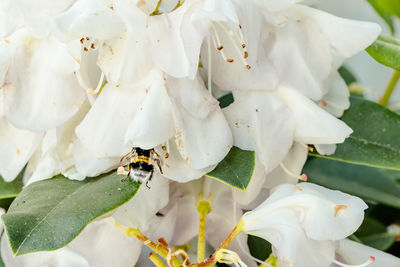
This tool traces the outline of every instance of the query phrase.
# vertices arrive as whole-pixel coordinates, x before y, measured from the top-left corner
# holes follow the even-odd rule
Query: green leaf
[[[271,244],[267,241],[263,239],[256,236],[250,235],[248,235],[248,239],[247,242],[249,249],[251,255],[256,258],[262,261],[265,261],[269,256],[272,252],[272,248]]]
[[[354,131],[348,139],[342,144],[337,145],[336,152],[332,155],[320,155],[314,151],[310,155],[332,159],[351,163],[389,169],[400,170],[400,115],[395,113],[388,109],[376,103],[357,97],[351,96],[351,108],[346,111],[341,119]]]
[[[378,7],[383,11],[389,14],[394,15],[398,17],[400,17],[400,1],[398,0],[377,0],[375,1]]]
[[[397,70],[400,70],[400,41],[390,36],[380,35],[376,41],[370,46],[366,50],[375,60],[382,64]]]
[[[389,27],[392,34],[394,34],[395,31],[392,17],[391,16],[389,11],[389,13],[385,11],[385,8],[382,8],[382,5],[384,1],[378,0],[367,0],[377,13],[386,23]],[[389,0],[392,1],[394,0]]]
[[[383,251],[389,249],[393,245],[395,241],[395,237],[386,231],[386,226],[382,223],[370,217],[366,217],[363,223],[360,227],[355,234],[362,242],[367,245]]]
[[[23,181],[22,181],[24,170],[17,176],[17,177],[14,181],[10,182],[5,182],[3,178],[1,176],[0,179],[0,200],[5,199],[14,198],[21,192],[23,185]]]
[[[338,70],[339,73],[342,78],[343,78],[347,85],[349,85],[357,81],[355,77],[351,71],[346,67],[342,65]]]
[[[220,107],[223,108],[227,107],[228,106],[234,102],[234,98],[232,94],[233,93],[228,93],[230,94],[227,94],[223,96],[218,99]]]
[[[108,174],[102,175],[96,178],[91,178],[84,181],[76,181],[70,180],[60,175],[48,180],[36,182],[28,186],[22,191],[11,205],[7,213],[1,217],[12,250],[16,255],[20,255],[35,251],[54,250],[64,246],[76,237],[89,222],[102,215],[118,207],[128,201],[134,196],[140,185],[131,180],[121,181],[121,177],[115,171]]]
[[[246,189],[249,183],[253,173],[255,165],[255,152],[242,150],[236,147],[232,147],[232,148],[228,154],[217,166],[214,170],[207,174],[207,176],[214,178],[223,182],[231,186],[244,190]]]
[[[390,171],[394,175],[400,176],[400,172],[398,171],[386,170],[364,166],[357,165],[321,158],[311,158],[306,163],[303,172],[307,174],[309,181],[330,188],[346,192],[350,194],[358,196],[366,200],[371,200],[394,207],[400,208],[400,184],[396,182],[393,178],[387,176]]]

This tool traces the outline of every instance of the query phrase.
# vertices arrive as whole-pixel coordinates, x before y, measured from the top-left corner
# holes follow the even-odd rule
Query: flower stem
[[[114,221],[115,225],[119,230],[127,235],[127,236],[136,238],[140,241],[145,245],[161,256],[162,258],[167,259],[171,252],[168,248],[160,244],[155,243],[146,236],[145,235],[141,233],[139,229],[130,228],[120,225],[118,222]],[[174,256],[172,257],[171,258],[171,262],[173,266],[183,266],[182,262],[176,257]]]
[[[150,253],[149,258],[153,263],[156,267],[166,267],[166,266],[162,260],[155,254],[154,253]]]
[[[197,210],[199,213],[199,232],[198,237],[197,256],[197,260],[198,262],[202,262],[204,260],[205,256],[205,238],[206,224],[206,220],[207,214],[211,211],[211,207],[209,202],[206,200],[202,200],[198,202],[197,206]]]
[[[383,97],[378,102],[384,106],[388,106],[387,105],[392,94],[400,77],[400,71],[398,71],[396,70],[393,74],[391,79],[388,85]]]
[[[190,265],[193,267],[204,267],[213,266],[217,263],[218,259],[216,256],[217,256],[218,251],[222,249],[226,249],[231,243],[238,235],[239,233],[243,231],[244,223],[241,219],[236,226],[235,226],[231,232],[221,244],[211,257],[201,262],[194,264]]]

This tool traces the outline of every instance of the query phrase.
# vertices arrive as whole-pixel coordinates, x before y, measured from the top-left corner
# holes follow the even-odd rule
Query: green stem
[[[199,232],[198,237],[197,256],[197,260],[198,262],[202,262],[204,260],[205,256],[205,239],[206,223],[206,219],[207,215],[211,210],[210,204],[207,200],[202,200],[198,202],[197,206],[197,210],[199,213]]]
[[[216,256],[217,256],[217,252],[222,249],[226,249],[231,243],[238,235],[240,233],[243,231],[244,224],[242,220],[240,220],[236,226],[235,226],[231,232],[221,244],[211,257],[201,262],[194,264],[191,265],[191,267],[206,267],[213,266],[217,263],[218,259]]]
[[[391,79],[388,85],[383,97],[378,102],[384,106],[388,106],[387,105],[392,94],[400,77],[400,71],[395,71],[393,74]]]
[[[119,230],[127,235],[127,236],[136,238],[163,258],[167,260],[169,255],[171,251],[167,248],[164,246],[155,243],[146,236],[145,235],[141,233],[139,229],[130,228],[123,226],[119,224],[115,221],[115,225]],[[183,263],[176,257],[174,256],[170,258],[171,262],[170,265],[175,266],[183,266]]]
[[[156,254],[152,253],[150,253],[149,258],[153,263],[156,267],[167,267],[164,263]]]

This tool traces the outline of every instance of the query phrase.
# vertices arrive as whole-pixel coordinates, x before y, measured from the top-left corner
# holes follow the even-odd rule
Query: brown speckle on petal
[[[345,210],[349,207],[346,205],[335,205],[334,210],[334,216],[336,217],[338,213],[342,210]]]

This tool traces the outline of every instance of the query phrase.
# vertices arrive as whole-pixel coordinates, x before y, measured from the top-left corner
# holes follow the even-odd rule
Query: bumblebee
[[[151,189],[148,184],[151,180],[154,172],[154,167],[157,166],[161,174],[163,174],[161,164],[162,166],[162,159],[154,149],[142,149],[139,147],[133,147],[131,151],[123,157],[120,161],[120,166],[124,166],[128,165],[128,172],[126,177],[121,180],[123,181],[131,178],[134,182],[145,183],[147,188]]]

